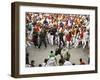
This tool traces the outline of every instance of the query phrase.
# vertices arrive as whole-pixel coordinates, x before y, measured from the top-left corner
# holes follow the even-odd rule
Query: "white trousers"
[[[79,40],[77,38],[74,45],[74,49],[75,48],[79,45]]]
[[[86,42],[87,42],[84,38],[82,41],[83,49],[86,47]]]
[[[50,36],[50,44],[53,45],[53,37],[55,36],[51,35]]]
[[[31,47],[31,44],[28,40],[26,43],[27,48],[28,46]]]

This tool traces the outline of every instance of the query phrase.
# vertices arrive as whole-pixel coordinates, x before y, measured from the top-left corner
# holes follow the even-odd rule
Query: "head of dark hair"
[[[44,62],[47,63],[48,59],[44,59]]]
[[[40,67],[42,67],[42,64],[37,65]]]
[[[31,63],[34,63],[36,61],[32,60],[31,59]]]
[[[82,58],[80,58],[80,62],[82,62]]]
[[[53,53],[53,51],[50,52]]]
[[[71,64],[74,65],[75,65],[75,63]]]

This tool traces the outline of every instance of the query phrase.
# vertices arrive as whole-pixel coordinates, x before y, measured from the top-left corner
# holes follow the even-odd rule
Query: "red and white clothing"
[[[66,35],[66,37],[67,47],[68,49],[70,44],[71,45],[72,44],[71,39],[72,39],[71,35],[67,34],[69,35]]]

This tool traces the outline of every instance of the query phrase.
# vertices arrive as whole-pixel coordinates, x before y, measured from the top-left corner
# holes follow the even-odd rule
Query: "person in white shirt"
[[[55,39],[55,45],[56,43],[59,47],[59,37],[58,32],[56,32]]]
[[[50,44],[53,45],[53,37],[54,37],[52,33],[50,35]]]
[[[69,66],[73,64],[67,59],[66,59],[63,66]]]
[[[57,66],[56,58],[54,57],[50,57],[48,61],[47,62],[47,66]]]
[[[80,37],[78,32],[75,39],[74,48],[77,48],[79,44],[80,40]]]
[[[50,54],[49,52],[48,57],[47,66],[56,66],[57,65],[57,61],[54,53],[52,52],[54,51],[50,51]]]
[[[76,35],[73,35],[72,40],[73,47],[75,47],[76,39]]]
[[[50,32],[47,32],[47,38],[49,45],[51,43],[50,36]]]
[[[86,47],[86,42],[90,40],[89,39],[88,31],[85,31],[83,35],[83,41],[82,39],[83,49]]]

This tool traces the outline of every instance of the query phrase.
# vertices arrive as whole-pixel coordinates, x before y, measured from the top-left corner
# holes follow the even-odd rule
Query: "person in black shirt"
[[[47,31],[43,30],[40,32],[39,38],[40,37],[39,43],[40,42],[38,49],[39,48],[40,48],[43,42],[45,46],[45,48],[47,48],[46,39],[46,32]]]
[[[29,64],[29,53],[26,53],[26,64]]]
[[[53,30],[52,28],[53,40],[54,45],[55,43],[55,38],[57,30],[56,26],[55,24]]]
[[[34,65],[35,61],[33,60],[32,60],[30,65],[31,67],[35,67],[35,63]]]
[[[64,34],[65,33],[61,32],[59,34],[60,43],[59,41],[59,47],[61,47],[61,41],[63,44],[64,47],[65,45],[65,43],[63,39]]]
[[[38,45],[38,33],[37,32],[33,32],[33,42],[35,47],[39,46]]]
[[[45,19],[43,22],[44,26],[47,27],[48,27],[48,22],[46,18]]]

